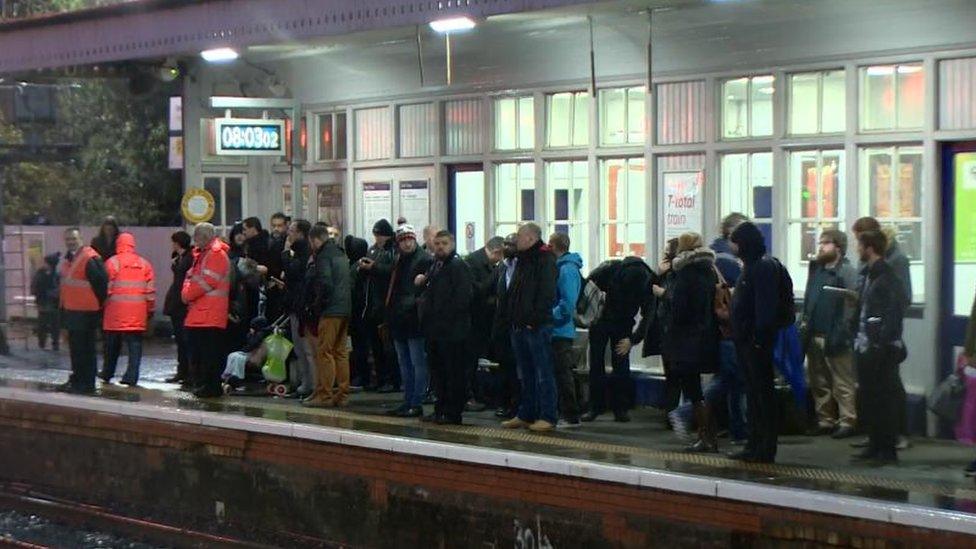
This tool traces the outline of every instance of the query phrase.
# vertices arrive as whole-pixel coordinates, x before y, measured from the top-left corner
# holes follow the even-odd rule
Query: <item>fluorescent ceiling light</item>
[[[774,93],[774,88],[772,87],[765,87],[758,89],[759,93],[770,95]]]
[[[898,66],[897,71],[900,74],[910,74],[918,72],[922,70],[921,66],[913,65],[901,65],[903,66]]]
[[[889,75],[893,74],[895,70],[893,66],[873,66],[867,68],[867,74],[871,76],[882,76]]]
[[[437,32],[443,33],[473,29],[476,25],[474,20],[468,17],[463,16],[461,17],[446,18],[430,22],[429,25],[431,29]]]
[[[225,48],[219,48],[206,50],[202,51],[200,55],[205,61],[213,63],[226,62],[235,60],[239,58],[238,52],[231,48]]]
[[[755,84],[771,84],[776,79],[772,76],[760,76],[752,78]]]

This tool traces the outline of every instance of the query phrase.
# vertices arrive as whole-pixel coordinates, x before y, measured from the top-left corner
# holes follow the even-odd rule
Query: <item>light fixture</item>
[[[775,76],[758,76],[753,78],[753,84],[770,84],[775,81]]]
[[[773,87],[763,87],[758,90],[758,92],[764,94],[769,95],[773,94],[775,90],[774,89]]]
[[[923,69],[917,65],[899,65],[896,71],[900,74],[910,74],[919,72]]]
[[[892,66],[872,66],[867,68],[867,74],[870,76],[884,76],[893,74],[896,69]]]
[[[202,51],[200,55],[206,61],[212,63],[217,63],[233,61],[239,58],[239,55],[237,51],[231,48],[223,47],[225,48],[216,48]]]
[[[442,33],[446,33],[473,29],[476,25],[474,20],[465,16],[461,16],[459,17],[455,17],[436,20],[429,23],[430,28],[436,32]]]

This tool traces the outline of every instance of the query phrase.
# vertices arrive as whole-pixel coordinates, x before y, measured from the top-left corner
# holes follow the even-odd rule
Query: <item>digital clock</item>
[[[241,119],[217,118],[215,124],[216,154],[221,155],[252,155],[285,156],[285,120],[249,119]]]

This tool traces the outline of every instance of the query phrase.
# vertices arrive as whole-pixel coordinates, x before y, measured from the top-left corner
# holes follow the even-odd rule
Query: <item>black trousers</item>
[[[555,374],[558,398],[558,408],[562,417],[569,420],[577,420],[580,415],[580,409],[578,393],[573,373],[577,355],[573,348],[574,340],[562,338],[553,338],[552,342]]]
[[[60,315],[59,310],[55,307],[46,306],[39,308],[37,334],[39,346],[44,349],[49,335],[51,339],[53,351],[59,350],[60,338]]]
[[[739,362],[746,383],[747,407],[747,420],[749,436],[745,450],[760,459],[774,460],[777,452],[778,424],[778,409],[775,390],[774,377],[773,351],[771,344],[760,346],[736,343]]]
[[[193,387],[205,389],[211,392],[221,392],[221,375],[227,355],[224,340],[226,336],[225,330],[217,328],[197,328],[187,327],[186,332],[189,344],[189,355],[190,377]]]
[[[906,416],[899,389],[902,385],[898,365],[891,357],[892,353],[889,349],[871,349],[864,353],[856,353],[855,360],[858,384],[857,401],[862,403],[859,421],[864,426],[869,438],[869,449],[880,456],[889,457],[896,455],[897,438],[902,422],[899,418]]]
[[[428,362],[432,387],[437,400],[435,404],[435,415],[451,420],[457,421],[461,419],[467,394],[465,365],[468,354],[464,340],[427,340]]]
[[[177,346],[177,358],[178,362],[176,375],[182,379],[189,381],[189,345],[186,331],[184,327],[185,315],[177,315],[171,317],[171,321],[174,339]]]
[[[681,373],[675,373],[676,382],[680,388],[680,393],[690,402],[697,404],[704,401],[703,391],[700,374],[696,372]]]
[[[84,329],[72,329],[68,331],[68,341],[70,354],[71,368],[69,383],[76,389],[84,391],[94,391],[97,366],[96,345],[96,329],[92,326]]]
[[[608,387],[611,408],[615,413],[624,412],[629,409],[632,389],[631,382],[629,356],[616,354],[615,347],[622,340],[631,336],[629,332],[612,332],[600,326],[596,325],[589,330],[589,357],[590,363],[589,378],[590,390],[589,407],[591,412],[599,414],[606,411],[606,396]],[[605,373],[605,354],[608,344],[610,348],[612,372],[608,381]]]

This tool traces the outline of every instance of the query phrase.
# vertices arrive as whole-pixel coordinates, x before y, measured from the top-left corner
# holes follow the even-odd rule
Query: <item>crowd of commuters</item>
[[[514,234],[493,238],[466,258],[457,255],[455,235],[430,225],[419,232],[405,220],[375,222],[371,244],[350,234],[341,240],[337,228],[274,214],[268,232],[257,217],[235,224],[225,241],[208,222],[172,236],[173,285],[163,299],[177,345],[177,370],[169,382],[180,383],[200,398],[222,395],[221,375],[229,353],[243,349],[256,323],[286,325],[294,350],[288,363],[287,395],[310,407],[343,407],[355,391],[403,392],[403,402],[389,414],[444,424],[461,424],[464,413],[493,405],[503,428],[539,431],[578,427],[611,411],[616,422],[628,422],[635,397],[629,362],[633,347],[641,346],[642,356],[660,355],[665,369],[665,421],[693,452],[718,452],[719,431],[727,431],[735,459],[764,463],[776,460],[779,410],[774,354],[785,330],[799,327],[815,409],[810,435],[845,439],[861,433],[868,436],[851,444],[862,449],[854,458],[881,465],[895,462],[905,434],[905,393],[898,366],[908,356],[902,338],[903,317],[912,297],[908,262],[893,236],[871,217],[853,224],[852,262],[847,233],[832,229],[821,232],[818,251],[810,260],[803,305],[797,311],[790,274],[769,252],[761,229],[736,213],[723,219],[720,236],[707,247],[700,234],[686,233],[668,241],[656,270],[639,257],[608,260],[583,275],[583,261],[564,232],[545,238],[539,225],[525,222]],[[93,393],[97,376],[111,383],[122,344],[128,347],[128,367],[120,382],[138,384],[142,337],[155,306],[152,266],[136,253],[136,240],[109,217],[90,246],[83,246],[77,228],[65,231],[65,257],[50,256],[32,284],[41,314],[38,335],[42,344],[62,326],[67,329],[73,371],[64,391]],[[581,307],[599,307],[588,329],[589,398],[583,399],[574,374],[581,362],[577,347]],[[499,375],[493,384],[480,378],[481,363],[497,363]],[[104,368],[96,373],[96,331],[104,332]],[[971,326],[963,360],[974,364],[976,327]]]

